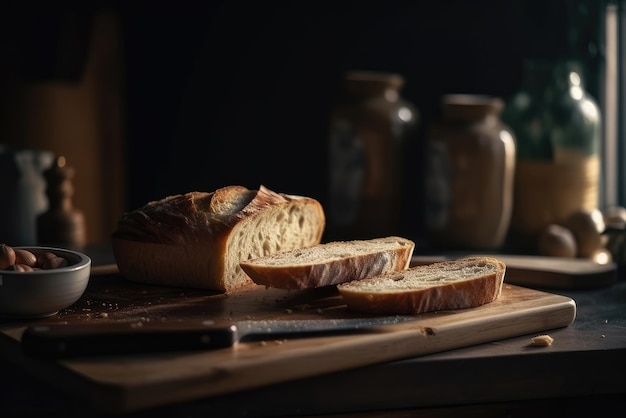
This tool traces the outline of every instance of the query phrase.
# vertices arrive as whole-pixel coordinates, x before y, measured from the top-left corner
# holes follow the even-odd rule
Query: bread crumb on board
[[[536,336],[531,339],[531,346],[540,347],[546,347],[551,346],[554,340],[550,335],[544,334],[545,335],[540,335]]]

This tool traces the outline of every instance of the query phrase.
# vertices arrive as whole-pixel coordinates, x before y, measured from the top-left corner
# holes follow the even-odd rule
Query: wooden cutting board
[[[367,333],[241,343],[231,348],[203,351],[101,357],[55,361],[46,361],[30,358],[17,349],[23,330],[34,321],[0,322],[0,351],[12,353],[17,364],[42,378],[68,390],[90,403],[95,410],[110,413],[124,413],[177,402],[227,394],[272,384],[463,347],[527,334],[531,336],[553,329],[567,326],[575,320],[576,304],[571,298],[505,283],[501,297],[495,302],[472,309],[435,312],[416,316],[414,321],[379,327]],[[360,316],[348,311],[334,288],[299,291],[287,291],[255,286],[228,296],[197,290],[164,288],[133,284],[116,274],[92,277],[86,293],[77,304],[52,317],[33,322],[37,324],[56,323],[95,323],[132,320],[167,321],[194,319],[295,319],[354,318]]]

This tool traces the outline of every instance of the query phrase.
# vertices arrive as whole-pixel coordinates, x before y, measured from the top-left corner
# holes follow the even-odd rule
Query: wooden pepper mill
[[[46,193],[49,205],[48,210],[39,216],[37,220],[37,233],[39,245],[53,246],[78,250],[83,249],[86,243],[86,229],[83,213],[73,207],[72,198],[74,193],[74,189],[72,181],[75,173],[73,168],[66,166],[66,157],[60,156],[50,168],[43,173],[47,183]]]

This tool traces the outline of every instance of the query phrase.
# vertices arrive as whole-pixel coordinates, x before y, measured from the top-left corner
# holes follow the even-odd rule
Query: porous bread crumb
[[[478,276],[491,273],[496,273],[501,266],[495,263],[489,264],[484,260],[480,260],[476,263],[468,259],[464,265],[460,262],[438,263],[419,267],[419,274],[407,274],[407,271],[393,272],[366,280],[353,281],[342,284],[343,289],[352,289],[352,288],[374,293],[388,293],[394,291],[400,291],[431,288],[435,286],[447,283],[458,283],[464,281],[472,281]]]
[[[336,242],[332,242],[316,246],[299,248],[288,251],[276,251],[270,254],[266,254],[261,257],[262,264],[272,266],[280,266],[288,264],[296,265],[319,264],[325,264],[330,261],[341,260],[360,255],[371,253],[373,249],[378,248],[383,252],[387,251],[391,248],[390,245],[395,243],[400,248],[412,244],[403,239],[399,240],[395,237],[387,237],[367,241],[367,245],[363,245],[363,242],[359,240],[354,241]],[[252,257],[247,257],[246,261],[251,263],[260,261]]]
[[[554,339],[549,335],[545,334],[546,335],[539,335],[532,338],[531,346],[535,346],[540,347],[545,347],[549,346],[553,343]]]

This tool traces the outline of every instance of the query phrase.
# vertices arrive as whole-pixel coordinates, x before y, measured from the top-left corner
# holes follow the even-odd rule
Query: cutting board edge
[[[192,401],[193,399],[218,397],[248,390],[253,390],[262,386],[284,383],[294,380],[319,376],[394,361],[398,361],[511,338],[545,332],[569,326],[575,321],[576,305],[574,300],[566,296],[552,295],[561,299],[559,303],[554,303],[548,310],[536,309],[531,317],[538,322],[529,321],[528,315],[520,312],[500,316],[495,324],[503,327],[494,327],[493,318],[484,318],[474,322],[474,329],[469,339],[461,340],[453,333],[454,329],[448,325],[429,327],[433,328],[439,339],[430,338],[422,326],[398,330],[397,327],[408,327],[409,323],[390,325],[390,330],[382,333],[346,336],[324,337],[325,343],[322,347],[306,346],[297,350],[299,354],[285,357],[276,352],[269,351],[266,362],[251,369],[245,367],[233,367],[235,379],[240,375],[238,371],[245,373],[265,376],[280,368],[284,374],[275,374],[273,379],[264,379],[263,382],[242,385],[238,382],[212,382],[208,389],[198,394],[198,381],[178,382],[175,390],[162,383],[157,383],[153,386],[117,386],[110,384],[102,385],[100,395],[106,395],[93,405],[106,413],[128,413],[176,402]],[[386,350],[384,356],[380,356],[374,361],[365,361],[358,355],[345,356],[351,351],[346,346],[352,346],[352,351],[367,350],[376,345],[402,347],[401,351]],[[321,355],[326,361],[335,356],[342,356],[344,364],[341,368],[333,367],[331,363],[320,365],[318,360]],[[414,342],[420,342],[427,341],[418,351],[408,345]],[[519,321],[522,327],[515,330],[510,329],[512,321]],[[303,375],[302,363],[315,365]],[[290,340],[283,344],[296,345],[301,344],[300,340]],[[350,363],[345,362],[346,357],[351,359]],[[476,330],[476,325],[480,325],[480,329]]]

